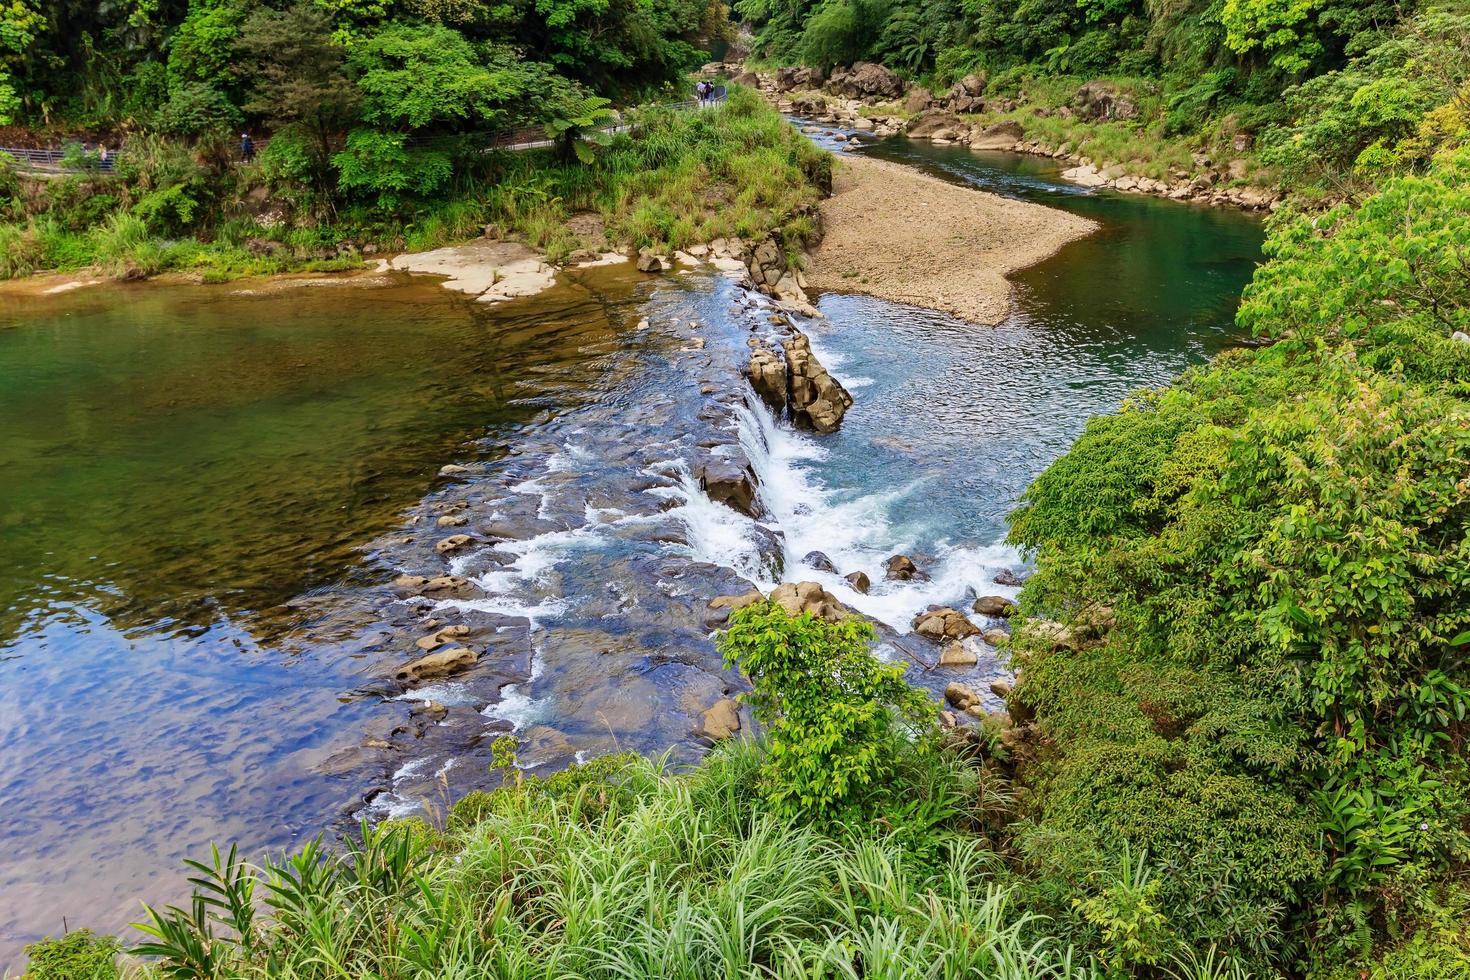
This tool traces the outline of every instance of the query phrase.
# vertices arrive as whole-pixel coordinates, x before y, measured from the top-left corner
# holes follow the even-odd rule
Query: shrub
[[[739,665],[751,680],[754,690],[746,696],[769,733],[769,754],[763,766],[762,793],[776,812],[826,821],[859,818],[894,788],[890,784],[900,758],[909,750],[922,749],[937,712],[930,698],[902,680],[903,666],[878,662],[867,650],[875,634],[871,626],[853,617],[831,624],[805,614],[794,618],[768,600],[737,611],[720,644],[727,666]]]
[[[25,952],[29,960],[25,976],[30,980],[114,980],[119,976],[115,959],[122,947],[116,937],[95,935],[91,930],[83,928],[57,938],[48,938],[25,947]]]

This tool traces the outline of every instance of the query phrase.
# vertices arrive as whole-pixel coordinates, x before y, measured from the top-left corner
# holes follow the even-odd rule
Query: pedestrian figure
[[[252,139],[248,133],[242,133],[240,146],[241,152],[241,161],[248,164],[253,161],[255,154],[255,150]]]
[[[99,168],[106,171],[109,167],[109,156],[107,148],[105,144],[99,142],[98,147]]]

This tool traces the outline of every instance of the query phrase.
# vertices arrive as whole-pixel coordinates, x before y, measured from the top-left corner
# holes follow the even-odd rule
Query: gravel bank
[[[807,281],[819,291],[860,293],[946,312],[979,324],[998,324],[1008,313],[1011,287],[1005,276],[1050,256],[1061,247],[1098,229],[1095,222],[1047,207],[957,186],[896,163],[843,155],[831,197],[821,205],[826,235],[814,255]]]

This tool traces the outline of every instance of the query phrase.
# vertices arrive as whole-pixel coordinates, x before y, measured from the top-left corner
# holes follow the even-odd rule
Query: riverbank
[[[769,104],[781,112],[848,127],[880,137],[897,136],[943,145],[960,145],[983,151],[1006,151],[1064,161],[1063,178],[1085,188],[1102,188],[1249,211],[1274,210],[1285,198],[1279,173],[1262,163],[1249,132],[1223,132],[1209,149],[1197,149],[1187,139],[1158,136],[1139,126],[1144,104],[1158,100],[1123,82],[1052,79],[1009,95],[988,90],[984,74],[968,76],[946,91],[937,93],[909,83],[880,65],[863,65],[837,72],[831,80],[812,68],[784,68],[753,73],[736,64],[707,66],[707,71],[732,76],[758,90]]]
[[[1096,222],[1040,205],[1004,198],[947,182],[899,164],[853,156],[844,157],[835,178],[833,195],[820,206],[825,233],[820,245],[810,254],[812,265],[806,278],[812,287],[824,292],[859,293],[946,312],[973,323],[998,324],[1009,313],[1011,286],[1006,277],[1055,253],[1061,247],[1098,229]]]

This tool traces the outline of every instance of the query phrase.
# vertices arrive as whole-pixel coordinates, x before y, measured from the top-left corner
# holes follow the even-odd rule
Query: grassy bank
[[[597,147],[587,162],[546,151],[482,155],[464,166],[451,192],[411,206],[349,203],[324,214],[304,205],[296,188],[274,181],[270,159],[249,168],[215,164],[195,150],[166,140],[137,140],[138,150],[120,159],[115,173],[89,173],[42,181],[27,180],[0,164],[0,195],[10,222],[0,225],[0,278],[85,270],[116,278],[141,278],[169,271],[196,275],[207,281],[288,271],[350,269],[374,252],[427,249],[477,236],[488,223],[561,261],[577,250],[638,247],[677,248],[723,236],[763,237],[774,232],[795,243],[812,231],[807,213],[830,181],[829,159],[782,123],[780,117],[748,92],[736,91],[723,106],[697,113],[651,108],[629,113],[635,127]]]

